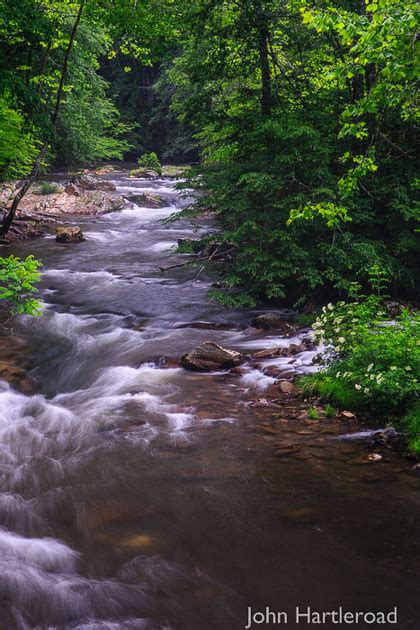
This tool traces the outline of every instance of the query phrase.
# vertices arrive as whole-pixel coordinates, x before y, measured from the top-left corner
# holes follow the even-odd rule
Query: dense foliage
[[[315,339],[324,350],[319,358],[326,366],[321,372],[301,378],[304,394],[318,393],[323,398],[347,408],[373,410],[383,418],[393,420],[398,417],[407,430],[413,450],[420,451],[419,437],[420,433],[419,394],[420,368],[420,319],[418,311],[411,311],[394,302],[385,302],[384,298],[387,282],[386,274],[377,266],[373,266],[368,276],[372,291],[367,295],[361,295],[359,285],[352,286],[353,300],[348,302],[340,301],[334,305],[330,303],[323,307],[321,313],[313,324]],[[394,309],[392,318],[386,307]]]
[[[370,266],[376,263],[387,269],[393,280],[392,291],[412,295],[416,279],[416,252],[415,221],[417,217],[415,163],[415,47],[418,12],[415,4],[402,0],[370,2],[292,0],[288,2],[245,0],[239,2],[196,0],[184,7],[183,20],[189,26],[184,35],[182,54],[176,58],[168,74],[176,89],[173,107],[183,121],[195,127],[204,163],[195,182],[205,193],[200,203],[217,211],[224,240],[237,249],[225,280],[226,288],[240,288],[224,301],[248,304],[265,297],[302,303],[314,294],[320,300],[337,293],[345,294],[355,279],[365,284]]]
[[[106,60],[118,56],[144,64],[151,64],[157,53],[163,51],[172,28],[167,20],[166,1],[147,0],[137,3],[130,0],[120,0],[116,3],[106,0],[24,0],[18,3],[7,0],[0,1],[0,180],[27,173],[30,168],[38,143],[49,142],[49,152],[43,162],[78,165],[100,159],[121,158],[129,148],[126,138],[132,128],[121,121],[120,113],[111,97],[109,84],[100,73]],[[56,100],[62,81],[65,93],[58,104],[58,120],[55,119]],[[128,60],[121,72],[130,70]],[[69,43],[74,35],[74,43],[69,51]]]
[[[405,413],[410,420],[410,433],[413,440],[420,435],[420,419],[418,398],[420,374],[420,318],[418,313],[405,309],[391,322],[380,301],[375,295],[348,303],[339,302],[335,305],[329,304],[323,308],[323,312],[314,324],[315,336],[320,343],[326,344],[327,369],[301,380],[305,393],[315,393],[344,407],[355,409],[369,409],[390,420]],[[420,451],[419,445],[413,443],[413,447]]]
[[[31,256],[23,260],[11,255],[7,258],[0,257],[0,300],[4,300],[11,313],[20,315],[25,314],[35,316],[40,314],[40,303],[34,296],[37,291],[35,286],[40,277],[39,268],[41,263]]]

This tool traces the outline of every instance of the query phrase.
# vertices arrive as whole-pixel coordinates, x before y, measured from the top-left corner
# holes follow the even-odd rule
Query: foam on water
[[[242,385],[250,389],[257,389],[261,390],[265,389],[269,386],[276,382],[275,378],[265,375],[261,371],[254,369],[250,369],[246,374],[242,375],[240,380]]]
[[[50,538],[26,538],[0,529],[0,556],[3,561],[23,561],[28,564],[43,570],[51,572],[62,572],[71,573],[75,571],[77,561],[81,554],[71,549],[62,543]]]
[[[149,248],[147,249],[152,252],[157,253],[168,251],[176,247],[177,243],[178,242],[170,241],[161,241],[157,243],[156,243]]]
[[[25,499],[22,494],[33,496],[63,484],[66,469],[76,468],[92,447],[100,442],[98,430],[108,416],[114,417],[125,401],[135,402],[149,414],[157,414],[164,418],[168,435],[181,431],[193,420],[193,414],[178,411],[175,406],[162,400],[171,390],[169,384],[176,370],[158,370],[146,365],[138,369],[123,366],[102,370],[91,388],[57,396],[49,402],[41,395],[30,397],[18,393],[1,382],[0,401],[0,469],[5,493],[0,496],[0,515],[3,525],[13,527],[26,536],[0,528],[0,576],[2,595],[13,602],[16,609],[9,612],[20,628],[35,627],[16,611],[40,611],[58,624],[68,620],[99,615],[119,616],[121,620],[116,627],[122,627],[127,598],[130,604],[138,606],[144,599],[143,591],[138,587],[127,586],[114,582],[89,580],[76,574],[80,554],[61,542],[50,538],[30,537],[33,529],[48,529],[39,504],[36,499]],[[146,433],[142,441],[146,443],[159,432],[148,423],[142,428]],[[136,619],[125,627],[152,627],[147,620]],[[80,625],[75,627],[107,627],[108,622],[99,621]],[[146,392],[147,387],[157,393]]]

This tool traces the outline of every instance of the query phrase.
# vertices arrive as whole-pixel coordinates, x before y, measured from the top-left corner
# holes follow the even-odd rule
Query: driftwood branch
[[[175,264],[168,267],[159,267],[160,271],[168,271],[177,268],[185,267],[194,264],[196,264],[202,261],[208,261],[218,259],[223,257],[234,251],[234,248],[220,253],[216,255],[216,252],[206,257],[201,258],[187,261],[187,262]]]
[[[218,248],[216,248],[214,252],[209,256],[207,260],[202,266],[198,272],[194,280],[197,281],[202,272],[204,271],[208,263],[215,258],[217,258],[218,253],[220,250],[219,246]]]

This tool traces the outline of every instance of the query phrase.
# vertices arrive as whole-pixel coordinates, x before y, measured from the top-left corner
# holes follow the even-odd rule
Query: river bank
[[[121,173],[103,175],[123,198],[155,194],[166,201],[160,208],[149,208],[127,201],[120,212],[67,219],[80,225],[87,241],[66,246],[56,243],[53,234],[7,246],[3,250],[23,257],[30,252],[44,261],[41,290],[45,316],[13,321],[13,340],[23,350],[19,362],[32,386],[26,393],[16,381],[10,389],[3,377],[0,392],[1,462],[5,480],[0,509],[5,556],[1,571],[8,588],[0,618],[5,627],[96,628],[240,629],[246,625],[248,605],[257,610],[309,605],[327,611],[341,605],[352,610],[385,610],[397,604],[401,629],[416,628],[418,477],[412,462],[397,455],[382,425],[363,431],[353,414],[326,416],[325,407],[299,396],[290,380],[315,368],[311,362],[316,351],[307,329],[257,328],[255,319],[267,311],[242,309],[228,310],[208,300],[212,281],[203,273],[196,282],[188,267],[160,270],[190,260],[187,254],[173,254],[179,240],[200,237],[209,225],[192,226],[186,219],[166,225],[159,221],[182,209],[189,201],[179,197],[170,180],[137,180]],[[179,365],[182,356],[210,341],[246,357],[240,366],[208,372],[187,370]],[[14,356],[18,346],[9,349],[0,340],[0,355]],[[290,322],[294,313],[283,309],[277,316]],[[371,453],[381,453],[382,459],[367,459]]]
[[[81,175],[72,175],[53,182],[44,182],[36,181],[32,186],[29,192],[23,199],[16,214],[15,220],[3,244],[40,236],[48,231],[49,227],[64,220],[69,216],[93,216],[116,211],[122,208],[124,203],[121,197],[115,194],[115,187],[91,176],[99,171],[86,171]],[[16,183],[4,185],[0,191],[0,206],[7,207],[14,193]]]

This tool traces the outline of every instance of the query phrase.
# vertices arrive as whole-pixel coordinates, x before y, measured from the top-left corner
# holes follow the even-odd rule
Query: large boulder
[[[284,318],[281,314],[274,312],[270,312],[268,313],[262,314],[255,317],[252,321],[252,326],[262,329],[274,329],[279,331],[286,336],[292,336],[296,333],[296,329],[284,320]]]
[[[181,363],[185,368],[198,371],[210,371],[234,367],[245,363],[245,357],[239,352],[224,348],[213,342],[204,342],[198,346],[192,351],[184,355],[181,359]]]
[[[141,207],[156,209],[164,207],[167,205],[167,202],[159,195],[146,192],[141,194],[131,195],[127,197],[128,201],[129,201]]]
[[[83,233],[80,227],[75,226],[73,227],[62,227],[56,229],[56,242],[61,243],[72,243],[81,242],[85,240]]]
[[[129,176],[132,177],[138,178],[155,179],[159,178],[159,174],[155,171],[148,169],[140,167],[141,168],[134,169],[130,171]]]
[[[82,174],[80,175],[75,175],[72,179],[70,183],[73,187],[78,188],[84,190],[92,190],[113,191],[117,190],[115,184],[109,181],[104,180],[100,180],[87,174]],[[70,187],[66,187],[66,191],[70,189]]]

